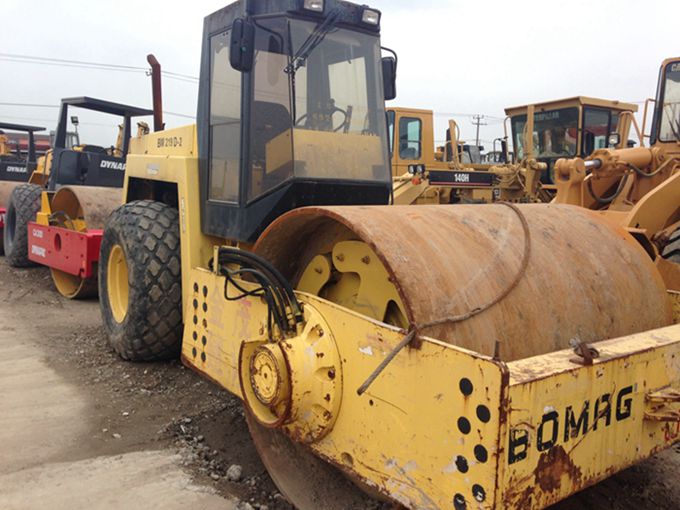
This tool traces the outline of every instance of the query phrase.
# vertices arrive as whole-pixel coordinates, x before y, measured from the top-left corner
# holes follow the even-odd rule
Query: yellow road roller
[[[304,510],[366,508],[371,497],[411,509],[542,509],[675,443],[680,437],[680,325],[674,325],[671,295],[651,253],[626,228],[585,207],[561,204],[424,205],[419,207],[389,205],[392,190],[384,101],[395,96],[395,58],[381,56],[379,10],[338,0],[271,0],[234,3],[205,18],[196,125],[158,132],[131,140],[125,175],[124,205],[114,211],[104,227],[99,263],[99,292],[103,320],[111,345],[124,359],[144,361],[180,356],[185,364],[242,399],[253,440],[274,482],[293,505]]]

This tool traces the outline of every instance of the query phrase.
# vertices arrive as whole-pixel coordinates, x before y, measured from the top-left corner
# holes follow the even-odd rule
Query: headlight
[[[416,175],[420,175],[420,176],[424,175],[425,171],[425,165],[423,164],[411,164],[409,165],[408,166],[408,173],[415,176]]]
[[[380,22],[381,15],[380,11],[375,10],[371,9],[363,9],[361,21],[366,24],[374,26],[378,26]]]
[[[621,140],[620,134],[618,133],[611,133],[608,138],[608,146],[611,147],[615,147],[619,145]]]
[[[321,13],[324,11],[324,0],[303,0],[303,9],[314,12]]]

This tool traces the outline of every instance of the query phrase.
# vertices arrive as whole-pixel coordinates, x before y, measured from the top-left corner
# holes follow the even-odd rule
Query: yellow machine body
[[[395,202],[421,206],[388,205],[389,181],[380,181],[384,205],[318,206],[298,208],[299,202],[278,202],[262,216],[245,217],[249,205],[274,196],[249,196],[273,172],[288,172],[291,144],[295,141],[295,172],[306,172],[298,157],[323,176],[313,186],[328,186],[328,177],[346,176],[356,192],[364,174],[381,171],[365,165],[386,159],[385,135],[378,129],[349,130],[347,124],[316,131],[293,112],[286,113],[286,126],[257,146],[258,158],[241,155],[240,146],[254,148],[253,135],[240,140],[225,131],[220,143],[236,150],[213,153],[207,168],[199,164],[199,143],[229,124],[245,132],[270,129],[265,121],[209,113],[208,96],[199,94],[198,127],[193,125],[147,134],[130,140],[121,208],[112,214],[104,231],[100,257],[103,320],[113,346],[126,359],[153,359],[180,354],[184,363],[241,399],[255,444],[280,491],[301,510],[365,508],[354,501],[352,489],[414,510],[537,509],[546,507],[680,441],[680,325],[676,263],[650,255],[645,220],[671,226],[662,201],[669,178],[639,201],[662,205],[661,213],[639,222],[638,231],[580,203],[449,205],[450,192],[433,194],[430,206],[417,194],[403,195],[395,185]],[[268,90],[272,84],[230,57],[212,72],[210,57],[203,59],[201,86],[229,78],[243,84],[241,71]],[[205,41],[225,38],[212,56],[221,58],[238,42],[217,31],[235,11],[230,6],[206,19]],[[277,60],[287,57],[283,47],[267,43],[258,59],[271,52],[288,100],[294,66],[281,69]],[[210,191],[235,191],[227,174],[241,179],[234,204]],[[327,37],[345,34],[325,56],[335,55],[351,34],[338,26]],[[307,204],[334,203],[337,182],[330,181],[329,194]],[[238,97],[209,87],[210,103]],[[454,172],[461,162],[437,161],[434,152],[428,162]],[[239,230],[236,221],[259,218],[258,230]],[[240,232],[244,243],[203,232]],[[307,91],[315,82],[313,59],[309,57]],[[341,161],[336,150],[342,137],[350,148]],[[250,90],[235,105],[259,102]],[[527,132],[533,135],[533,106],[528,107]],[[43,199],[54,215],[56,196]],[[430,111],[427,143],[434,145]],[[389,75],[389,62],[381,61],[382,77]],[[378,41],[371,39],[372,54],[380,55]],[[382,100],[376,109],[382,127]],[[410,179],[413,190],[423,184]],[[252,9],[269,7],[260,1]]]
[[[577,126],[583,126],[587,108],[599,111],[610,111],[613,117],[618,117],[617,128],[613,131],[620,135],[616,148],[625,148],[627,143],[633,117],[633,114],[637,112],[638,108],[636,104],[613,100],[583,96],[577,96],[568,98],[506,108],[505,112],[508,121],[519,116],[527,116],[530,107],[534,108],[534,113],[542,113],[571,108],[578,109]],[[577,155],[583,156],[584,130],[577,128],[574,138]],[[525,148],[526,140],[517,133],[517,139],[512,141],[516,148]],[[533,136],[531,142],[533,146]]]
[[[358,388],[402,340],[406,330],[383,322],[393,301],[407,322],[422,321],[448,310],[452,301],[439,296],[437,286],[459,292],[461,311],[491,297],[519,271],[524,247],[518,219],[503,206],[392,208],[305,209],[285,215],[264,233],[254,251],[287,267],[286,260],[297,259],[298,271],[287,276],[313,292],[296,291],[305,311],[305,322],[297,336],[268,340],[266,306],[258,296],[229,301],[224,294],[237,291],[206,264],[229,241],[201,235],[195,125],[134,138],[128,158],[124,196],[127,201],[143,197],[143,187],[155,181],[176,184],[180,219],[184,319],[183,361],[237,396],[267,430],[277,430],[314,451],[321,464],[328,461],[361,485],[409,508],[428,509],[451,508],[453,501],[465,501],[469,508],[543,508],[676,442],[680,435],[680,326],[671,324],[671,301],[648,255],[626,233],[582,210],[541,205],[519,207],[529,222],[533,251],[524,278],[498,307],[489,310],[492,328],[482,315],[456,325],[425,329],[414,344],[396,355],[365,393],[357,395]],[[370,251],[342,261],[349,267],[379,265],[366,273],[368,289],[380,289],[363,303],[351,280],[318,297],[324,269],[305,275],[304,264],[314,261],[316,247],[365,237]],[[589,337],[593,324],[576,310],[608,298],[559,291],[561,298],[545,298],[540,278],[564,281],[565,285],[612,280],[611,300],[631,293],[621,310],[594,309],[593,319],[606,329]],[[564,215],[573,214],[585,223],[572,234],[612,244],[609,275],[583,271],[567,258],[585,256],[576,241],[559,235],[570,230]],[[560,340],[523,318],[514,308],[527,309],[524,291],[536,307],[552,302],[556,307],[545,313],[549,322],[582,329],[582,338],[565,329]],[[465,275],[466,258],[457,261],[455,248],[441,245],[441,238],[465,245],[479,238],[482,272]],[[333,217],[345,217],[351,238],[325,225]],[[440,235],[417,225],[443,216],[440,227],[451,235]],[[392,277],[401,289],[395,294],[384,275],[403,263]],[[589,354],[584,357],[568,347],[572,335]],[[644,281],[643,297],[624,287]],[[558,258],[549,248],[551,242],[565,243]],[[390,222],[394,229],[377,238],[372,234]],[[490,285],[486,270],[499,274],[497,286]],[[589,267],[607,270],[607,262],[594,262]],[[479,207],[478,223],[465,225]],[[523,329],[535,332],[521,345]],[[309,232],[327,233],[325,242]],[[425,256],[429,249],[441,255],[435,258]],[[615,270],[624,260],[630,270]],[[396,245],[408,237],[407,250]],[[182,140],[168,147],[164,139]],[[243,288],[253,288],[251,282],[239,281]]]
[[[441,147],[435,152],[429,149],[435,146],[433,112],[429,110],[397,107],[389,110],[391,116],[391,147],[392,169],[395,182],[395,204],[420,204],[453,203],[457,200],[487,203],[500,200],[514,202],[549,202],[554,196],[554,186],[539,183],[539,178],[549,168],[537,159],[533,121],[533,116],[569,109],[577,111],[575,121],[577,126],[583,126],[587,111],[603,112],[616,120],[615,132],[619,134],[618,148],[625,147],[637,105],[617,101],[578,96],[506,109],[505,140],[509,139],[507,122],[524,117],[529,118],[522,133],[518,134],[513,141],[515,148],[515,163],[510,163],[510,153],[505,153],[506,164],[492,163],[485,164],[466,162],[461,159],[463,143],[460,139],[458,127],[454,120],[449,121],[450,140],[446,144],[459,148],[453,151],[447,146]],[[448,186],[430,184],[428,174],[430,170],[460,173],[460,180],[453,179]],[[478,172],[492,173],[494,177],[492,186],[482,180],[476,185],[474,177],[466,179],[462,172],[474,174]],[[583,156],[584,140],[583,130],[579,127],[574,129],[574,140],[576,155]],[[426,169],[424,175],[409,175],[409,170],[421,166]],[[417,125],[418,129],[408,133],[409,125]],[[403,143],[408,147],[406,151],[400,150]],[[529,127],[534,136],[528,137]],[[402,122],[405,126],[402,134]]]
[[[602,218],[627,230],[648,252],[651,257],[655,259],[669,289],[680,292],[680,265],[666,261],[663,257],[666,247],[680,235],[680,144],[677,139],[663,140],[658,134],[650,147],[643,146],[634,148],[599,149],[586,158],[560,159],[555,165],[557,188],[556,203],[577,205],[597,212]],[[678,117],[678,101],[676,96],[657,98],[656,123],[660,124],[657,116],[669,112]],[[680,73],[680,58],[674,58],[663,61],[661,79],[665,79],[666,74],[674,73],[677,84]],[[680,120],[672,117],[672,122],[677,122],[675,138],[680,137]],[[649,137],[634,124],[635,128],[643,142]],[[679,93],[680,85],[675,85],[674,95]],[[675,254],[677,249],[667,255]],[[660,83],[659,90],[664,90]]]

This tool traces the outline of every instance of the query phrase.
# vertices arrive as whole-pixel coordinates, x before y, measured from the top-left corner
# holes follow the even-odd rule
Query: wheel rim
[[[128,269],[125,257],[125,253],[120,245],[115,245],[110,252],[107,269],[107,288],[108,298],[113,317],[119,323],[123,322],[127,314],[129,299]]]
[[[93,297],[97,295],[97,291],[96,278],[84,278],[51,268],[51,275],[57,291],[63,296],[70,299]]]

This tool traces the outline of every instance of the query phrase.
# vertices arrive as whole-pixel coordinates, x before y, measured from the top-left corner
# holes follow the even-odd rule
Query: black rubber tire
[[[144,200],[131,202],[120,207],[113,212],[106,223],[101,246],[98,276],[100,303],[103,322],[112,348],[124,359],[135,361],[152,361],[175,358],[179,355],[183,330],[179,217],[177,210],[161,202]],[[107,273],[110,252],[115,245],[121,246],[127,264],[129,292],[127,313],[120,324],[114,317],[109,300]]]
[[[680,227],[671,234],[668,244],[667,243],[662,252],[662,257],[667,259],[675,263],[680,264]]]
[[[33,184],[19,184],[11,193],[5,216],[5,227],[3,233],[3,242],[6,260],[9,265],[15,267],[30,267],[38,265],[28,258],[28,221],[35,221],[37,213],[40,209],[43,187]]]

